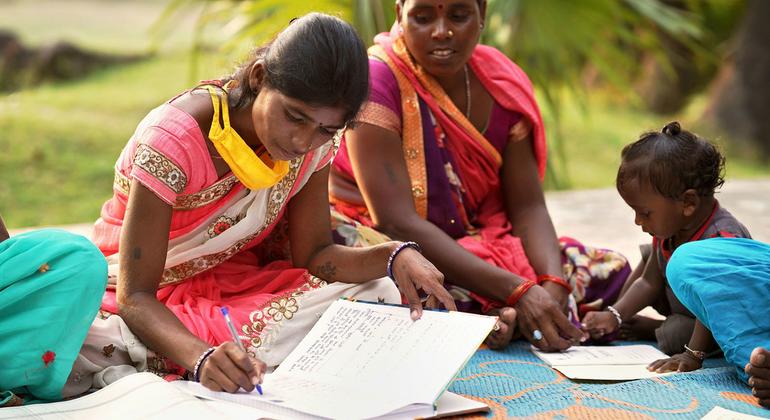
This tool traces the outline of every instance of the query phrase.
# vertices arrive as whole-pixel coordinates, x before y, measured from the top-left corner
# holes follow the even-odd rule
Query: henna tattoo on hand
[[[397,177],[393,168],[390,164],[385,164],[384,167],[386,173],[389,181],[394,184],[397,180]]]
[[[334,279],[337,269],[335,265],[330,261],[328,261],[317,267],[317,271],[321,278],[327,280]]]

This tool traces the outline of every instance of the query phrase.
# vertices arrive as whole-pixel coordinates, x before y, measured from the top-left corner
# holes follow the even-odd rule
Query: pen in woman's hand
[[[245,350],[236,330],[229,315],[229,310],[225,307],[221,307],[220,310],[230,331],[234,341],[238,346],[241,350],[245,352]],[[263,396],[263,392],[260,384],[256,382],[255,386],[259,394]]]

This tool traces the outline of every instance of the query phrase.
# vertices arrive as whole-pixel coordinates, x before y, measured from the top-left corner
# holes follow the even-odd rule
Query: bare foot
[[[619,328],[618,337],[623,340],[634,341],[643,340],[656,341],[655,330],[661,325],[663,321],[639,315],[634,315],[631,319],[623,323]]]
[[[751,354],[749,364],[746,364],[745,371],[750,377],[748,382],[752,389],[753,395],[758,398],[759,404],[770,409],[770,351],[760,347],[756,347]]]
[[[510,307],[500,308],[496,315],[500,318],[493,332],[489,334],[485,342],[491,349],[501,349],[506,347],[510,342],[513,336],[515,330],[517,314],[515,309]],[[487,315],[495,315],[494,313],[490,313]]]

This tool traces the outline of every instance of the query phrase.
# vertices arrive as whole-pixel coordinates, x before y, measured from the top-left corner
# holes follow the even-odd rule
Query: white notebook
[[[77,420],[170,419],[217,419],[250,420],[272,416],[272,414],[258,409],[222,401],[201,400],[155,375],[147,372],[127,376],[94,393],[73,400],[42,404],[36,404],[5,408],[0,408],[0,419],[59,420]]]
[[[272,374],[266,375],[262,388],[265,394],[260,396],[256,392],[233,394],[211,392],[198,384],[190,383],[178,384],[198,396],[227,400],[273,412],[283,418],[330,418],[339,419],[428,417],[484,410],[487,405],[444,391],[493,328],[497,318],[457,312],[424,311],[422,318],[416,322],[410,319],[409,309],[401,306],[339,300],[331,305],[308,334]]]
[[[670,357],[650,345],[629,345],[627,346],[574,346],[563,352],[548,353],[532,348],[533,353],[553,368],[557,370],[570,379],[611,381],[630,380],[649,378],[671,374],[667,373],[663,374],[648,371],[646,366],[657,360]]]

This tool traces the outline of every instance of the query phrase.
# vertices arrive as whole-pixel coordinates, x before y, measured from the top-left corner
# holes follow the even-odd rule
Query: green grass
[[[0,211],[9,227],[17,227],[95,221],[102,203],[110,196],[113,176],[113,164],[137,124],[148,111],[190,85],[187,56],[182,54],[174,54],[140,63],[96,73],[82,81],[64,84],[49,85],[0,97]],[[216,64],[208,63],[207,68],[216,68]]]
[[[37,47],[59,40],[66,40],[84,48],[103,52],[120,53],[136,53],[145,52],[152,45],[153,37],[149,30],[169,0],[134,0],[130,1],[108,0],[95,1],[91,0],[5,0],[0,3],[0,28],[14,32],[20,37],[25,46]],[[157,35],[161,48],[178,48],[189,44],[189,34],[194,23],[193,10],[188,13],[182,13],[175,21],[176,30],[170,33]]]

